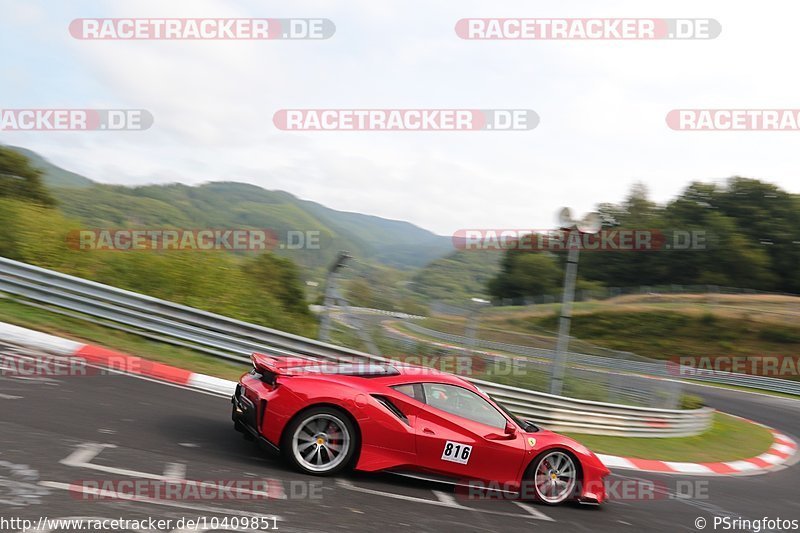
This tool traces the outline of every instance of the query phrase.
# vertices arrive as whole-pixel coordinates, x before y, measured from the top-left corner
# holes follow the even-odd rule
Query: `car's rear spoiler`
[[[370,377],[393,375],[399,374],[397,368],[391,365],[371,363],[345,362],[331,362],[305,359],[297,357],[275,357],[260,353],[252,353],[251,359],[257,372],[277,376],[281,375],[286,376],[296,375],[325,374]]]
[[[276,357],[267,355],[262,353],[254,352],[251,356],[251,360],[255,369],[260,372],[265,373],[270,373],[278,375],[285,374],[291,369],[295,369],[299,367],[308,366],[315,366],[319,365],[319,361],[300,358],[298,357]]]

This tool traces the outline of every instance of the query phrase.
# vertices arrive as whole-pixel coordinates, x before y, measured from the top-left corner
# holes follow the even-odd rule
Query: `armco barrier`
[[[570,364],[605,371],[639,373],[667,378],[680,378],[746,387],[755,389],[792,394],[800,396],[800,381],[738,373],[715,371],[708,371],[686,367],[681,368],[683,373],[679,374],[676,366],[672,373],[668,371],[665,361],[646,360],[645,358],[626,352],[617,352],[619,357],[601,356],[570,352],[569,357]],[[555,350],[496,342],[480,339],[476,341],[466,337],[429,329],[413,322],[404,322],[404,326],[409,330],[418,334],[463,346],[469,346],[474,343],[481,348],[488,348],[512,354],[518,354],[533,358],[550,359],[554,358]],[[606,352],[613,353],[613,349]]]
[[[469,380],[497,400],[518,416],[535,421],[545,427],[558,431],[568,431],[604,435],[648,437],[673,437],[697,435],[710,427],[714,410],[709,407],[695,410],[674,410],[629,406],[562,397],[534,391],[520,389],[480,380]]]
[[[0,257],[0,292],[19,297],[21,302],[54,308],[59,312],[157,340],[194,349],[214,356],[247,363],[251,351],[298,355],[314,359],[355,361],[384,360],[372,355],[294,335],[151,297]],[[655,437],[696,435],[708,429],[712,421],[713,410],[707,408],[688,411],[636,407],[566,398],[478,380],[471,380],[515,413],[551,429],[609,435]]]

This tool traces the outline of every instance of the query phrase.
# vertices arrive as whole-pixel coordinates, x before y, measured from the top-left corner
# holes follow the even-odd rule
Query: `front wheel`
[[[579,479],[579,464],[570,454],[560,450],[551,450],[543,453],[535,459],[531,465],[531,471],[536,497],[545,504],[556,505],[574,497]]]
[[[299,470],[312,475],[331,475],[341,471],[349,466],[358,446],[358,438],[352,422],[339,410],[331,407],[321,406],[306,411],[292,421],[285,431],[282,447],[287,457]]]

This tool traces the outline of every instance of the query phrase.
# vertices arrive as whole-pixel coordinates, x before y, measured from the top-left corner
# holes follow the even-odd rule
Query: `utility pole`
[[[492,303],[487,300],[475,297],[470,299],[471,303],[466,325],[465,335],[469,341],[469,349],[470,355],[474,355],[478,345],[477,335],[479,324],[479,315],[483,306]]]
[[[573,220],[570,209],[565,207],[559,212],[559,220],[560,228],[567,231],[568,256],[566,265],[556,353],[553,363],[552,369],[550,393],[557,396],[562,394],[569,342],[569,337],[579,255],[581,243],[581,234],[595,234],[601,230],[601,220],[598,213],[588,213],[579,223]]]
[[[346,263],[353,257],[346,251],[340,251],[336,259],[329,268],[325,283],[325,288],[323,305],[319,333],[318,337],[320,341],[326,342],[330,342],[331,314],[337,301],[342,299],[338,286],[339,273],[346,265]]]
[[[352,258],[348,251],[341,251],[329,269],[326,281],[322,313],[318,338],[324,342],[330,342],[331,322],[331,315],[335,307],[340,307],[344,318],[343,323],[353,329],[372,355],[381,356],[380,351],[369,332],[370,323],[356,313],[352,313],[348,302],[339,289],[339,279],[341,270],[345,268]]]

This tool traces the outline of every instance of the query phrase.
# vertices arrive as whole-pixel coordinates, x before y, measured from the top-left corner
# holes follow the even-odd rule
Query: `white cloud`
[[[784,53],[797,47],[795,2],[760,4],[757,9],[721,1],[695,2],[679,1],[657,7],[632,1],[531,4],[525,1],[509,1],[489,9],[484,2],[431,3],[420,0],[393,3],[363,1],[275,3],[271,2],[149,1],[86,2],[49,11],[34,2],[14,2],[16,17],[0,22],[0,27],[36,27],[31,36],[19,30],[20,46],[39,50],[38,62],[10,67],[15,82],[0,88],[0,95],[20,106],[31,83],[36,82],[36,99],[30,106],[60,105],[146,108],[155,116],[155,126],[147,132],[7,134],[2,141],[37,149],[56,162],[101,181],[120,183],[236,179],[291,192],[336,208],[408,220],[444,234],[462,227],[549,227],[562,204],[584,212],[600,201],[619,201],[633,181],[645,181],[657,200],[667,200],[691,180],[742,174],[771,180],[798,192],[798,133],[703,133],[670,131],[663,120],[669,109],[685,107],[796,107],[800,75]],[[70,40],[65,31],[70,19],[87,16],[216,16],[329,17],[337,23],[337,35],[324,42],[95,42]],[[724,25],[722,34],[716,41],[602,42],[470,42],[457,39],[453,27],[458,18],[474,16],[610,16],[714,17]],[[430,133],[280,132],[272,126],[272,115],[276,109],[299,107],[377,107],[533,108],[543,119],[538,129],[528,132]],[[64,64],[58,80],[68,80],[69,92],[53,81],[48,71]]]

